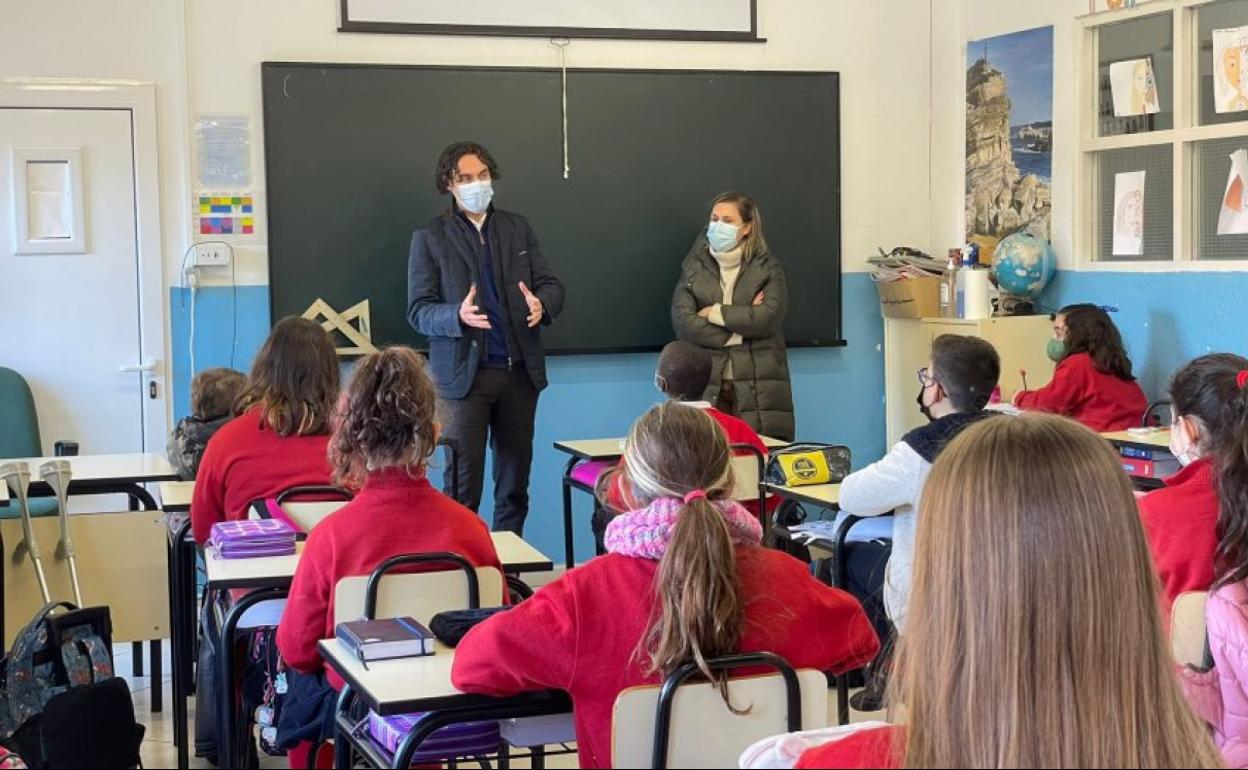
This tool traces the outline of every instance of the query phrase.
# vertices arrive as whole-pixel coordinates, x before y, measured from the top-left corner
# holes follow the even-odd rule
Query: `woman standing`
[[[790,441],[795,433],[792,394],[783,330],[788,300],[786,278],[780,262],[768,251],[757,204],[739,191],[719,195],[713,202],[709,227],[696,240],[684,261],[672,302],[673,327],[678,338],[711,350],[713,358],[712,377],[703,398],[722,411],[742,418],[759,434]]]

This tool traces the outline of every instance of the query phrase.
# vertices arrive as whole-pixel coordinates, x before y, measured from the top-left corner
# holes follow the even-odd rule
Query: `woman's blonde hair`
[[[889,700],[905,709],[907,728],[897,747],[906,767],[1139,767],[1221,767],[1206,726],[1192,713],[1178,688],[1161,624],[1158,587],[1129,480],[1106,441],[1071,421],[1049,415],[990,418],[966,430],[941,453],[926,483],[919,511],[911,600]]]
[[[742,243],[742,255],[744,260],[748,261],[761,254],[766,253],[768,249],[763,230],[763,224],[761,212],[756,202],[746,194],[735,191],[720,193],[712,202],[711,206],[712,210],[721,203],[730,203],[736,207],[741,218],[743,225],[750,225],[750,231]]]
[[[709,679],[716,681],[727,700],[727,676],[710,672],[705,660],[736,652],[743,632],[744,608],[734,546],[726,520],[711,502],[729,498],[733,487],[732,456],[723,430],[705,411],[671,401],[651,408],[634,423],[624,447],[624,482],[631,485],[633,497],[642,507],[659,498],[681,499],[695,490],[707,493],[682,506],[657,574],[658,614],[642,643],[650,674],[667,674],[685,663],[694,662]]]

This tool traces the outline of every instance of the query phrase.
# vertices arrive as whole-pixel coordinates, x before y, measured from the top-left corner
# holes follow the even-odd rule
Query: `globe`
[[[1052,279],[1056,269],[1056,255],[1050,244],[1030,234],[1017,233],[1004,238],[994,250],[992,271],[998,285],[1005,294],[1028,299],[1035,299]]]

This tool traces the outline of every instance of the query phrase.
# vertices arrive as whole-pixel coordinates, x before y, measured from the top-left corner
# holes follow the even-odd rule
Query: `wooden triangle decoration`
[[[303,318],[321,323],[322,327],[333,335],[336,331],[345,337],[354,347],[337,347],[336,351],[339,356],[360,356],[377,352],[377,348],[371,343],[371,317],[369,300],[364,300],[342,312],[335,311],[324,299],[317,298],[303,314]]]

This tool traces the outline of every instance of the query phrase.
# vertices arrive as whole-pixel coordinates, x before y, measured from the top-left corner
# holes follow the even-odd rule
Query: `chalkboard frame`
[[[832,207],[837,213],[838,226],[835,247],[835,281],[837,293],[836,314],[836,337],[817,341],[785,339],[787,349],[843,348],[849,345],[844,336],[844,296],[842,204],[841,154],[841,133],[838,126],[836,141],[829,146],[838,173],[833,186]],[[437,71],[483,71],[560,73],[559,67],[425,65],[349,62],[266,61],[261,64],[262,71],[272,68],[331,69],[383,69]],[[838,118],[840,107],[840,72],[817,70],[733,70],[698,68],[613,68],[568,68],[568,72],[604,72],[620,74],[646,74],[667,73],[680,75],[761,74],[778,77],[795,76],[829,76],[836,85]],[[545,352],[548,356],[611,355],[659,352],[664,345],[629,345],[631,346],[546,347]],[[272,178],[268,137],[268,100],[262,97],[263,117],[265,129],[265,180]],[[270,277],[268,291],[271,323],[276,322],[273,289],[274,284]],[[273,197],[266,194],[266,218],[272,222]],[[272,259],[271,230],[267,229],[269,241],[267,245],[268,259]],[[427,347],[419,347],[420,352],[427,353]]]
[[[349,10],[349,0],[340,0],[340,33],[439,35],[600,39],[651,40],[667,41],[765,43],[767,39],[758,36],[757,11],[757,0],[750,0],[750,30],[741,32],[616,28],[552,27],[489,25],[422,24],[394,22],[370,22],[351,20]]]

